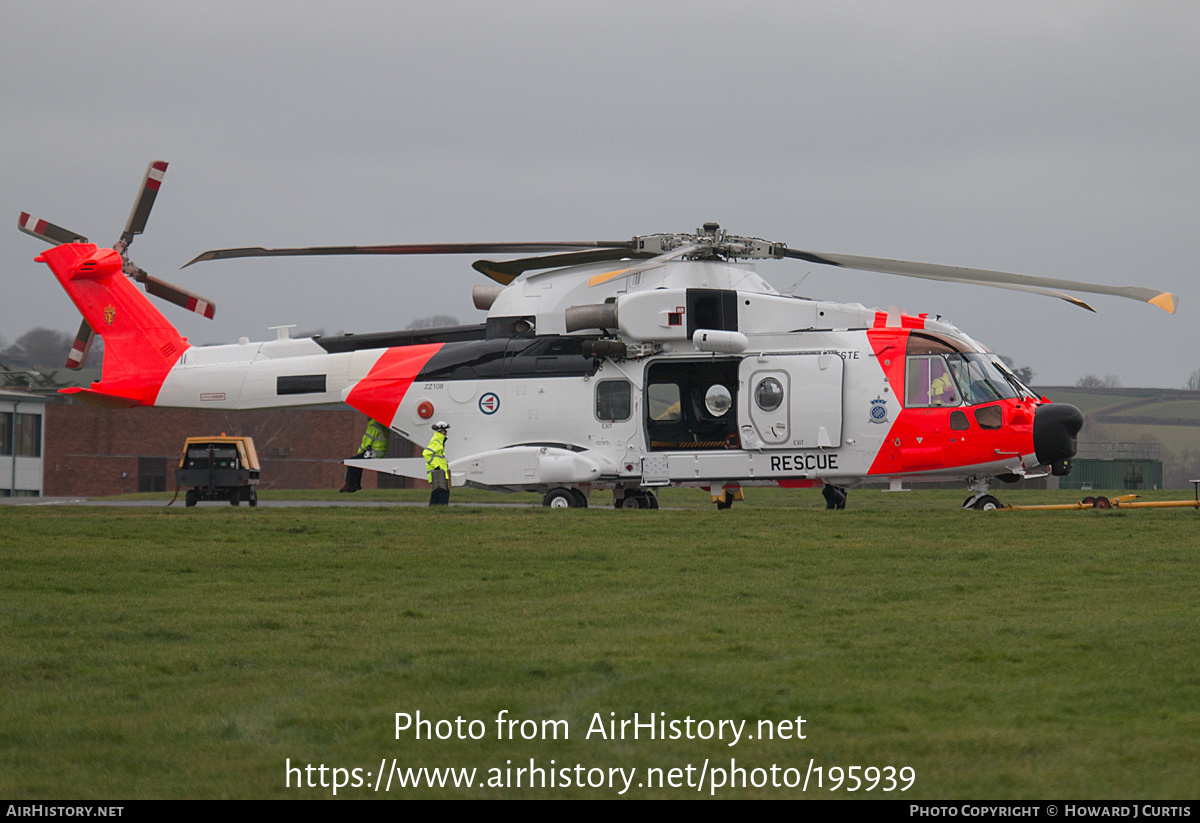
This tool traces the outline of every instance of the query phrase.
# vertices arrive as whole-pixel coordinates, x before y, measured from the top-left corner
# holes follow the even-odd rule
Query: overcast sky
[[[479,323],[470,300],[471,258],[335,258],[222,261],[177,269],[202,250],[221,247],[621,238],[662,231],[691,231],[705,221],[802,249],[880,256],[1170,290],[1182,299],[1177,314],[1118,298],[1085,296],[1098,313],[1028,294],[837,270],[790,261],[762,261],[758,270],[780,290],[804,278],[798,294],[942,315],[991,348],[1033,368],[1039,384],[1070,384],[1083,374],[1115,375],[1127,386],[1181,387],[1200,365],[1197,206],[1200,181],[1200,2],[1174,2],[677,2],[238,2],[3,3],[0,7],[0,192],[9,227],[0,231],[0,334],[10,342],[35,325],[74,332],[79,317],[46,268],[31,261],[46,246],[16,230],[17,213],[27,210],[107,245],[117,240],[149,160],[171,163],[147,229],[130,250],[138,265],[216,302],[214,323],[166,305],[163,312],[195,343],[269,338],[268,326],[296,323],[299,331],[382,331],[437,313]]]

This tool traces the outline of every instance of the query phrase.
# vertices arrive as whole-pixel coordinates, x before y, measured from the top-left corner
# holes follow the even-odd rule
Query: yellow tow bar
[[[1140,508],[1191,508],[1200,509],[1200,481],[1193,481],[1197,489],[1196,500],[1149,501],[1135,502],[1139,496],[1138,494],[1129,494],[1112,497],[1087,497],[1078,502],[1067,504],[1051,504],[1018,506],[1010,505],[1003,506],[998,510],[1011,511],[1056,510],[1074,510],[1097,509],[1103,510],[1119,508],[1123,509]]]

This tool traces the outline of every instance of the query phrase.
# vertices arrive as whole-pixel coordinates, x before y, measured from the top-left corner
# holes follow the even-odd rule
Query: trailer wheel
[[[1093,505],[1094,509],[1107,510],[1112,508],[1112,502],[1106,497],[1101,496],[1095,498]]]

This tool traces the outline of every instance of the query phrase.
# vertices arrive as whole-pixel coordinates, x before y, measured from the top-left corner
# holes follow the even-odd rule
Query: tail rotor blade
[[[18,225],[19,230],[55,246],[70,243],[86,243],[88,238],[43,220],[35,217],[23,211],[19,216]]]
[[[148,167],[137,198],[129,216],[125,229],[120,238],[120,242],[128,246],[135,236],[143,232],[150,212],[162,182],[168,163],[164,161],[152,161]]]
[[[94,339],[94,332],[85,318],[81,323],[65,365],[67,369],[78,370],[84,366]]]
[[[148,293],[207,318],[212,319],[215,315],[215,304],[205,298],[173,285],[149,275],[143,271],[139,270],[136,279],[143,284]]]

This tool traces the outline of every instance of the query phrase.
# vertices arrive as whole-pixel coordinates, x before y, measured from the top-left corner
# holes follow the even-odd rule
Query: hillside
[[[1156,445],[1163,461],[1164,485],[1168,488],[1190,488],[1189,480],[1200,476],[1200,392],[1170,389],[1128,388],[1088,388],[1048,386],[1034,389],[1054,401],[1070,403],[1083,410],[1086,420],[1080,438],[1080,457],[1101,456],[1117,451],[1140,452],[1153,458]]]

